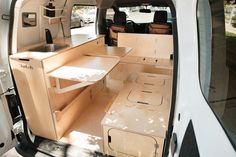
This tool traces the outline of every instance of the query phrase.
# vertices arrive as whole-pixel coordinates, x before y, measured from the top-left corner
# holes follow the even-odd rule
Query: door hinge
[[[9,21],[10,19],[10,15],[4,14],[2,14],[1,17],[2,21],[3,20]]]
[[[21,120],[19,121],[13,125],[13,132],[16,136],[17,135],[24,132],[23,123],[23,121]]]

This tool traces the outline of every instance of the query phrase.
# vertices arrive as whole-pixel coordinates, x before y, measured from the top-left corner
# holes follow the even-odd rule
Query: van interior
[[[79,0],[59,0],[55,1],[39,0],[23,0],[16,2],[14,26],[12,33],[16,40],[12,42],[12,54],[9,60],[24,112],[31,134],[40,137],[80,147],[112,156],[126,156],[161,157],[167,132],[171,107],[174,46],[172,16],[168,3],[164,0]],[[94,23],[90,18],[79,20],[79,25],[73,24],[73,29],[77,26],[82,28],[86,25],[93,23],[95,34],[71,34],[72,9],[74,5],[81,6],[94,6],[96,11]]]

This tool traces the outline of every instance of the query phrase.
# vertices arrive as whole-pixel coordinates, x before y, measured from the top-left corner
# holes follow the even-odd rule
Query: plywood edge
[[[94,48],[89,49],[84,52],[84,55],[94,56],[105,57],[114,57],[121,58],[125,56],[130,53],[130,51],[133,49],[129,47],[116,47],[104,45],[100,45],[102,46],[98,46]]]

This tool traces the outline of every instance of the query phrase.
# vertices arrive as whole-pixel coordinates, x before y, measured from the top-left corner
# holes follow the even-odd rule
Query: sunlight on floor
[[[72,131],[68,136],[67,138],[62,138],[61,141],[68,142],[73,145],[83,148],[95,151],[97,151],[101,149],[101,145],[100,143],[102,142],[102,138],[97,136],[95,136],[88,134],[76,131]]]

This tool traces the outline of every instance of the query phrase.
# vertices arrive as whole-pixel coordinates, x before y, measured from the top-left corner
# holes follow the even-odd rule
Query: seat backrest
[[[124,12],[115,12],[114,18],[113,22],[114,20],[114,24],[111,25],[109,29],[109,35],[110,41],[110,45],[117,46],[118,33],[121,32],[125,32],[126,18],[126,13]]]
[[[154,15],[153,23],[167,23],[167,11],[156,11]]]
[[[172,30],[171,29],[171,24],[167,23],[167,11],[156,11],[154,15],[153,23],[149,24],[148,27],[148,32],[152,34],[171,34]]]
[[[117,46],[118,34],[119,33],[124,33],[125,31],[125,26],[117,25],[113,24],[109,29],[109,33],[110,43],[111,46]]]
[[[117,11],[119,12],[115,12],[113,21],[114,21],[115,24],[121,25],[125,25],[127,20],[126,19],[126,13],[125,12],[121,12]]]

